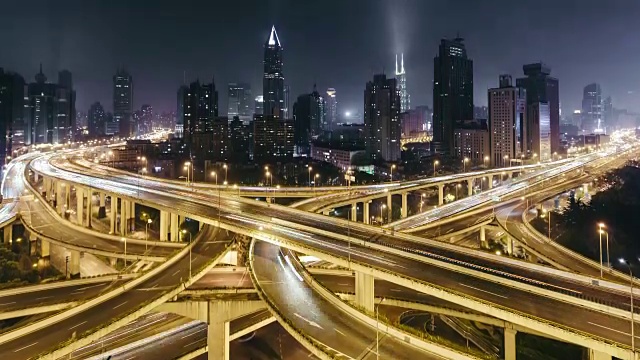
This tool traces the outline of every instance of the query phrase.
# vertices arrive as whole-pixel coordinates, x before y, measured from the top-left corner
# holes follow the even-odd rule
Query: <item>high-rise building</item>
[[[432,113],[428,106],[417,106],[416,108],[400,114],[401,118],[402,135],[402,139],[411,139],[426,138],[427,132],[427,125]]]
[[[252,146],[251,130],[249,125],[243,123],[237,115],[229,123],[229,158],[231,162],[239,164],[246,163],[252,156],[252,151],[249,150]]]
[[[394,78],[387,79],[386,75],[382,74],[374,75],[373,81],[367,82],[364,94],[364,109],[365,143],[366,151],[374,162],[383,161],[387,161],[394,162],[400,159],[401,151],[400,147],[401,133],[401,127],[399,115],[400,109],[400,98],[397,89],[397,80]]]
[[[75,104],[76,98],[76,94],[73,88],[72,73],[67,70],[61,70],[58,75],[58,88],[57,92],[58,112],[58,138],[64,140],[60,141],[73,141],[76,131],[77,133],[76,116],[77,114]]]
[[[264,47],[264,64],[263,87],[263,114],[268,116],[272,115],[278,118],[284,118],[285,103],[284,92],[285,87],[284,84],[283,67],[282,54],[283,50],[274,26],[273,26],[269,37]]]
[[[254,160],[258,163],[284,163],[291,160],[293,157],[295,145],[294,144],[294,125],[292,120],[282,119],[273,115],[254,115],[253,126]]]
[[[71,85],[71,74],[66,71],[60,73],[60,79],[64,84],[48,83],[41,66],[40,71],[35,77],[36,82],[28,84],[28,89],[27,112],[25,128],[25,143],[30,144],[55,143],[63,143],[71,140],[73,132],[71,123],[75,117],[75,97]]]
[[[457,157],[462,159],[467,158],[473,164],[483,164],[486,156],[489,156],[490,150],[490,137],[486,122],[485,120],[479,121],[474,120],[470,121],[459,123],[454,130],[454,155]]]
[[[494,167],[502,165],[505,158],[518,160],[528,156],[526,150],[526,137],[527,133],[526,106],[527,101],[525,89],[512,86],[512,79],[510,75],[500,75],[499,88],[493,88],[488,90],[488,106],[491,148],[490,153],[491,163]]]
[[[254,100],[254,114],[257,115],[262,115],[264,110],[264,98],[262,95],[258,95]]]
[[[208,131],[212,131],[214,121],[218,115],[218,96],[213,79],[209,84],[202,83],[198,80],[187,86],[180,87],[178,91],[178,123],[183,123],[183,132],[184,142],[189,150],[194,134],[203,133]]]
[[[527,124],[527,140],[529,143],[528,149],[531,153],[532,159],[542,161],[551,159],[552,150],[550,105],[548,103],[538,102],[539,103],[528,104]]]
[[[611,95],[609,96],[604,99],[603,104],[603,117],[604,127],[607,128],[611,129],[616,126],[614,119],[614,112]]]
[[[527,64],[523,66],[523,70],[526,77],[517,79],[516,86],[521,87],[526,89],[527,97],[527,106],[530,108],[532,104],[545,103],[549,106],[550,131],[551,153],[559,151],[560,141],[559,129],[560,121],[559,86],[558,79],[549,76],[551,71],[549,67],[542,63]],[[533,125],[527,128],[534,129]],[[533,119],[528,119],[529,123]]]
[[[604,133],[605,125],[603,121],[603,109],[602,94],[600,84],[593,83],[586,86],[583,92],[582,109],[581,113],[583,117],[582,122],[583,129],[588,133]]]
[[[474,112],[473,103],[473,61],[468,58],[465,46],[462,38],[458,37],[453,40],[442,39],[439,48],[439,53],[434,59],[433,105],[434,107],[432,152],[452,154],[454,145],[453,141],[455,125],[464,121],[473,119]]]
[[[95,102],[90,106],[88,114],[88,132],[90,137],[93,138],[99,137],[105,135],[106,127],[106,114],[104,109],[100,102]]]
[[[284,114],[283,118],[288,119],[290,119],[290,109],[291,111],[290,104],[290,87],[289,85],[285,85],[283,94],[284,100],[284,107],[283,114]]]
[[[402,52],[401,57],[400,67],[398,67],[398,58],[396,53],[395,66],[395,74],[398,81],[398,88],[400,99],[401,108],[400,112],[406,112],[410,110],[410,96],[407,89],[406,80],[406,73],[404,67],[404,60]]]
[[[0,168],[3,168],[8,159],[7,157],[12,155],[12,149],[16,149],[24,145],[25,98],[26,92],[24,78],[15,72],[6,72],[0,67]]]
[[[140,113],[140,117],[137,123],[136,122],[137,128],[137,134],[142,135],[153,131],[153,121],[154,115],[152,106],[147,104],[143,104],[141,108]]]
[[[117,69],[116,73],[113,77],[113,121],[118,124],[119,132],[119,136],[124,137],[131,137],[135,135],[135,129],[131,120],[133,109],[133,89],[132,76],[123,68]]]
[[[309,154],[311,140],[321,134],[325,116],[325,100],[318,92],[314,83],[313,93],[305,94],[299,96],[293,107],[294,131],[294,141],[297,154]]]
[[[237,115],[240,120],[246,123],[250,122],[254,112],[254,104],[252,103],[253,99],[250,85],[246,83],[228,83],[228,109],[227,113],[229,119],[233,119]]]
[[[323,128],[323,130],[331,132],[336,128],[339,122],[338,117],[336,90],[333,88],[329,88],[326,92],[327,96],[325,97],[326,107],[326,112],[324,121],[325,125]]]
[[[187,146],[190,156],[200,164],[203,160],[224,161],[228,161],[229,139],[229,120],[225,117],[213,117],[207,121],[207,130],[193,133],[189,136],[190,141]]]

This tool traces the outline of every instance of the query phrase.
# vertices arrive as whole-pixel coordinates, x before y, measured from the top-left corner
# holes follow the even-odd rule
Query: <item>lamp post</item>
[[[384,301],[384,296],[383,299],[382,297],[376,306],[375,305],[376,321],[376,359],[379,359],[379,319],[378,312],[379,314],[378,308],[382,301]]]
[[[386,204],[382,204],[380,208],[381,225],[384,224],[383,210],[386,209]]]
[[[224,182],[226,183],[227,182],[228,168],[227,164],[225,164],[224,163],[223,168],[225,171],[225,178]]]
[[[503,158],[503,167],[506,167],[507,159],[508,159],[508,155],[504,155]]]
[[[424,200],[426,196],[426,194],[422,193],[421,196],[420,208],[420,212],[422,212],[423,204],[424,204]]]
[[[390,168],[390,174],[391,182],[393,182],[393,171],[395,167],[396,169],[396,165],[394,164],[392,164]]]
[[[321,174],[316,173],[314,177],[314,196],[316,193],[316,189],[315,191],[317,183],[319,181],[320,175]]]
[[[603,233],[604,234],[606,235],[606,256],[608,267],[610,267],[609,247],[608,231],[604,230],[603,231],[604,225],[602,224],[603,226],[599,228],[600,238],[601,238]]]
[[[483,160],[484,160],[484,164],[485,168],[489,167],[487,165],[487,163],[489,160],[490,159],[489,156],[485,156]]]
[[[439,161],[437,160],[436,159],[433,163],[433,175],[435,178],[436,174],[436,166],[439,165]]]
[[[465,157],[463,160],[463,173],[466,173],[466,164],[469,160],[469,158]]]
[[[456,185],[456,200],[460,199],[459,198],[458,192],[462,185],[459,183],[457,184]]]
[[[311,172],[313,168],[310,166],[308,166],[308,179],[309,187],[311,187]]]
[[[190,175],[190,171],[191,163],[192,162],[188,161],[184,163],[184,168],[186,171],[187,172],[186,179],[187,186],[189,185]],[[193,181],[192,178],[191,181]]]
[[[602,237],[603,229],[605,226],[605,224],[603,223],[599,223],[598,225],[599,229],[598,234],[599,232],[599,245],[600,263],[600,276],[602,279],[603,275],[603,260],[602,241]]]
[[[634,322],[634,309],[633,286],[633,275],[631,265],[627,260],[621,258],[619,261],[624,264],[626,264],[629,270],[630,286],[630,312],[631,320],[630,318],[631,330],[631,358],[635,360],[635,345]]]
[[[146,223],[145,226],[145,253],[148,249],[148,229],[149,225],[153,222],[152,219],[148,218]],[[125,247],[126,249],[126,244]]]
[[[192,268],[191,264],[192,264],[191,246],[191,241],[192,237],[190,232],[189,232],[185,229],[184,229],[180,232],[184,235],[189,234],[189,274],[189,278],[191,278]]]

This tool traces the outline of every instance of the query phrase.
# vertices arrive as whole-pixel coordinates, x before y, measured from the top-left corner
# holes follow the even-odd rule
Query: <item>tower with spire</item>
[[[404,62],[403,53],[401,53],[400,67],[398,67],[398,57],[396,53],[395,62],[395,74],[398,81],[398,93],[400,98],[401,112],[407,112],[410,108],[410,96],[408,93],[406,85],[406,73],[404,67]]]
[[[263,115],[272,115],[278,118],[283,118],[285,109],[284,98],[284,84],[282,54],[283,50],[274,25],[272,27],[269,38],[267,40],[264,47],[264,63],[263,86]]]

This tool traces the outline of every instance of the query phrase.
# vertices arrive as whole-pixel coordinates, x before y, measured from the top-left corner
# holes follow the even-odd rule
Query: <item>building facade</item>
[[[178,91],[178,122],[183,124],[183,138],[188,149],[191,149],[193,135],[213,130],[213,122],[218,116],[218,96],[213,79],[210,84],[202,83],[199,80],[191,83],[188,87],[184,86],[180,87]]]
[[[549,108],[550,129],[551,153],[559,151],[560,143],[560,134],[559,130],[560,122],[559,85],[558,79],[549,76],[551,72],[550,68],[542,63],[535,63],[522,66],[526,77],[517,79],[516,83],[517,87],[525,88],[527,93],[527,106],[530,107],[541,102],[547,104]],[[536,126],[531,125],[532,129]]]
[[[264,47],[264,54],[263,95],[263,110],[262,114],[268,116],[274,116],[278,118],[285,118],[284,113],[285,108],[284,89],[283,63],[282,56],[283,50],[274,26],[273,26],[269,37]]]
[[[488,129],[485,122],[481,123],[473,121],[467,123],[463,123],[454,129],[454,151],[453,155],[461,159],[467,158],[473,164],[482,164],[486,156],[489,156],[490,150],[490,138]]]
[[[350,168],[352,168],[353,160],[356,155],[365,153],[365,150],[361,148],[348,147],[332,146],[332,144],[314,143],[311,146],[311,158],[315,160],[329,163],[344,171]]]
[[[13,149],[17,149],[24,145],[24,122],[26,113],[25,110],[25,97],[26,91],[24,78],[15,72],[6,72],[0,67],[0,169],[4,168],[4,166],[10,159]]]
[[[367,153],[374,162],[385,161],[394,162],[400,160],[401,150],[401,127],[399,114],[400,112],[400,98],[397,89],[397,81],[393,78],[388,79],[384,74],[374,75],[373,81],[367,82],[364,94],[364,114],[365,136],[365,146]]]
[[[441,40],[438,56],[434,57],[433,112],[433,131],[432,152],[452,155],[454,146],[454,129],[460,122],[473,119],[473,61],[468,58],[463,39],[459,37],[453,40]]]
[[[313,91],[309,94],[304,94],[299,96],[293,107],[294,133],[294,142],[296,146],[296,152],[299,154],[309,154],[311,140],[321,134],[325,116],[326,103],[324,97],[321,96],[314,85]]]
[[[490,145],[491,145],[490,156],[491,165],[498,166],[502,164],[504,159],[521,159],[531,155],[527,155],[526,146],[527,142],[526,138],[527,132],[526,106],[527,102],[525,89],[512,86],[512,80],[510,75],[501,75],[498,88],[488,89],[488,102]]]
[[[94,102],[90,107],[88,113],[88,126],[87,126],[89,137],[94,138],[101,137],[106,134],[106,114],[104,109],[100,102]]]
[[[400,67],[398,65],[398,58],[396,53],[395,64],[395,72],[396,78],[398,82],[398,88],[400,99],[400,112],[404,113],[410,110],[410,96],[407,89],[406,78],[406,73],[404,67],[404,58],[402,52],[401,56]]]
[[[267,163],[285,163],[289,161],[293,158],[294,150],[294,125],[292,120],[282,119],[273,115],[269,116],[265,115],[254,115],[253,126],[254,160],[258,163],[262,164]]]
[[[336,95],[337,95],[335,88],[329,88],[326,92],[325,102],[326,102],[323,130],[329,132],[333,131],[339,122],[338,118],[337,99]]]
[[[251,121],[254,111],[253,99],[250,84],[246,83],[230,83],[228,86],[228,108],[227,113],[229,119],[233,119],[237,115],[240,120],[246,123]]]
[[[122,137],[131,137],[135,135],[135,127],[132,121],[133,105],[133,87],[132,76],[123,68],[117,70],[115,75],[113,77],[113,121],[118,124],[119,131],[118,134]]]
[[[528,104],[528,140],[529,144],[528,148],[531,153],[531,158],[534,160],[543,161],[550,160],[553,152],[552,147],[551,120],[550,112],[551,106],[547,103],[540,102],[538,103]]]
[[[587,133],[604,133],[605,125],[603,121],[603,107],[602,94],[600,84],[593,83],[586,86],[583,91],[582,109],[581,113],[582,117],[582,124],[583,130]]]

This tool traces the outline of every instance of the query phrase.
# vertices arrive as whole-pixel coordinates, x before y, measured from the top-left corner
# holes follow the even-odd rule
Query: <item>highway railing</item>
[[[72,280],[61,279],[44,283],[31,285],[27,285],[0,290],[0,298],[8,296],[54,289],[68,287],[114,281],[132,279],[140,276],[140,273],[126,273],[128,274],[108,275],[103,275]]]

